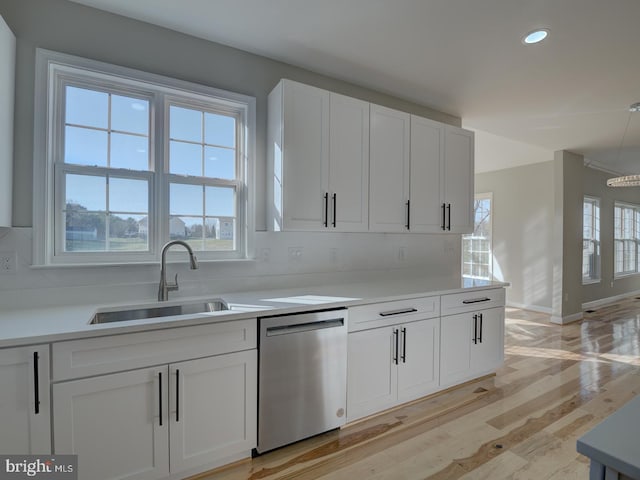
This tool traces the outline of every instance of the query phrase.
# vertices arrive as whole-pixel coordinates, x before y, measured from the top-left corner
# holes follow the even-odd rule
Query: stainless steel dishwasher
[[[338,427],[345,424],[347,364],[347,309],[339,309],[298,314],[259,318],[259,363],[258,454]]]

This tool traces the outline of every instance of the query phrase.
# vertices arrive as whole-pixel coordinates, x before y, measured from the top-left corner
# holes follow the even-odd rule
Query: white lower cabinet
[[[49,348],[46,346],[23,347],[0,350],[0,420],[0,453],[5,454],[51,454],[49,383]]]
[[[412,400],[436,391],[439,384],[439,317],[414,322],[349,333],[348,346],[348,361],[347,416],[349,422],[394,406],[400,403]]]
[[[257,358],[256,349],[200,359],[53,384],[54,448],[57,454],[78,454],[80,480],[180,478],[179,473],[190,474],[209,469],[245,456],[256,445],[257,373]]]
[[[445,387],[463,382],[485,374],[491,373],[502,364],[504,356],[504,307],[486,309],[441,317],[441,353],[440,372],[441,386]]]

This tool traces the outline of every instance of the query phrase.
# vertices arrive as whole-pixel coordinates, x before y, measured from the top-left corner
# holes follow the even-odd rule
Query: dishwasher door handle
[[[266,337],[298,333],[323,329],[340,327],[344,326],[344,319],[340,318],[341,319],[322,320],[296,324],[266,327]]]

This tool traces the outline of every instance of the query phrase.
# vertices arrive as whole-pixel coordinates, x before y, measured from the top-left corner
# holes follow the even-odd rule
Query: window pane
[[[235,148],[235,140],[236,136],[235,127],[235,118],[227,116],[209,113],[205,113],[205,143],[212,145],[224,146],[226,147]]]
[[[96,166],[107,166],[107,147],[108,135],[106,131],[102,131],[73,127],[65,127],[65,154],[64,159],[65,163]]]
[[[202,176],[202,146],[183,142],[170,141],[170,173],[182,175]]]
[[[115,168],[121,168],[142,171],[149,171],[149,165],[148,138],[124,134],[111,133],[111,150],[110,167]]]
[[[65,199],[66,208],[69,209],[73,204],[76,211],[106,211],[106,177],[70,174],[65,175],[66,184]]]
[[[211,187],[205,187],[205,194],[206,200],[205,207],[207,216],[220,216],[231,217],[235,216],[235,192],[233,188]]]
[[[144,180],[118,178],[110,177],[109,182],[109,210],[112,212],[127,212],[145,214],[148,212],[148,182]]]
[[[66,86],[66,103],[65,120],[67,124],[73,124],[108,129],[108,109],[109,95],[106,93],[74,87]]]
[[[147,136],[149,132],[149,102],[146,100],[116,95],[112,95],[111,128],[114,130],[140,134]]]
[[[203,216],[203,186],[171,183],[170,188],[170,215],[181,215]]]
[[[106,214],[102,213],[87,213],[77,208],[77,205],[68,205],[65,215],[65,251],[69,252],[78,251],[104,251],[106,243],[105,240],[105,234]]]
[[[148,250],[148,230],[145,228],[147,220],[147,216],[137,215],[109,215],[109,240],[108,245],[110,251],[144,251]]]
[[[170,138],[175,139],[191,141],[202,143],[202,112],[195,110],[174,106],[170,106]]]
[[[204,175],[208,177],[226,179],[234,179],[236,175],[235,168],[235,150],[212,147],[205,147],[205,170]]]

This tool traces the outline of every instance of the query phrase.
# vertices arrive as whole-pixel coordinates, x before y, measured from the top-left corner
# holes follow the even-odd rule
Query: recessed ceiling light
[[[538,29],[531,32],[524,36],[522,40],[524,44],[535,44],[540,42],[548,36],[549,32],[547,29]]]

